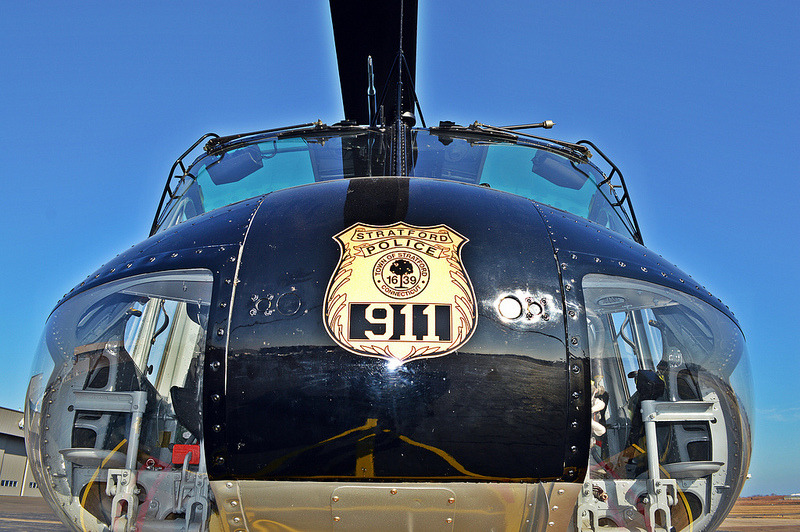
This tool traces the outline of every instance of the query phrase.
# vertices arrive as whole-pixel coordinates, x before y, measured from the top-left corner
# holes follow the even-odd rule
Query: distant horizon
[[[800,493],[785,494],[773,493],[768,494],[758,494],[743,496],[741,494],[739,498],[746,498],[767,497],[776,497],[774,496],[781,497],[800,497]]]

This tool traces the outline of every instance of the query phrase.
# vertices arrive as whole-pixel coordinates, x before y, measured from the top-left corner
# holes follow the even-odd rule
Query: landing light
[[[522,310],[523,310],[521,302],[515,297],[511,296],[506,296],[498,303],[498,311],[502,317],[512,320],[519,318],[522,314]]]

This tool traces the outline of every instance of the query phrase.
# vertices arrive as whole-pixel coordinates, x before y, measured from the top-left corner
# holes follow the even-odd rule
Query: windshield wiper
[[[234,140],[246,137],[263,134],[286,131],[313,127],[320,128],[328,127],[319,119],[315,122],[307,123],[263,130],[237,134],[213,138],[208,141],[204,147],[205,152],[210,153],[220,146]]]
[[[325,124],[320,120],[314,122],[256,131],[231,135],[217,138],[213,138],[205,144],[204,149],[208,154],[212,154],[220,149],[224,146],[226,150],[231,148],[231,142],[256,136],[276,133],[278,137],[283,137],[285,132],[288,136],[301,135],[307,133],[314,135],[327,132],[339,135],[344,131],[361,130],[377,130],[381,128],[358,125],[351,121],[343,121],[330,125]]]
[[[579,153],[583,157],[589,159],[592,155],[590,150],[585,146],[579,144],[533,135],[526,133],[518,132],[522,129],[543,128],[548,129],[553,128],[554,122],[548,120],[540,123],[508,126],[493,126],[477,122],[475,122],[468,128],[472,129],[496,132],[525,137],[552,143]]]
[[[566,155],[581,159],[588,160],[592,155],[589,149],[583,145],[533,135],[520,132],[520,129],[540,128],[551,129],[555,123],[548,120],[540,123],[506,126],[492,126],[475,121],[471,126],[462,126],[450,121],[441,121],[438,127],[431,127],[430,132],[435,133],[457,132],[487,135],[491,137],[508,139],[515,142],[520,140],[520,136],[550,143],[550,150],[564,151]]]

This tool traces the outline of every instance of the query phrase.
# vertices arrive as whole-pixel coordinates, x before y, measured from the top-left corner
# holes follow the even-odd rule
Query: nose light
[[[498,313],[504,318],[512,320],[519,318],[522,314],[523,308],[521,303],[515,296],[507,296],[502,298],[498,304]]]

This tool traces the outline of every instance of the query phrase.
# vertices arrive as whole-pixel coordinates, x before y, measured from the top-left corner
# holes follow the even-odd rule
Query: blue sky
[[[567,140],[590,139],[614,159],[626,177],[647,245],[691,274],[733,309],[746,334],[753,368],[757,417],[752,472],[743,494],[800,492],[800,466],[796,459],[800,436],[800,355],[796,339],[798,290],[800,169],[794,159],[799,145],[800,5],[794,2],[503,2],[488,8],[486,2],[420,0],[417,88],[427,122],[511,124],[554,119],[553,136]],[[4,3],[0,11],[0,141],[3,150],[2,239],[4,243],[0,319],[1,406],[21,409],[32,358],[44,322],[56,301],[94,269],[146,236],[169,168],[179,154],[207,130],[227,134],[321,119],[330,124],[343,118],[327,1],[226,3],[204,2],[80,2]]]

